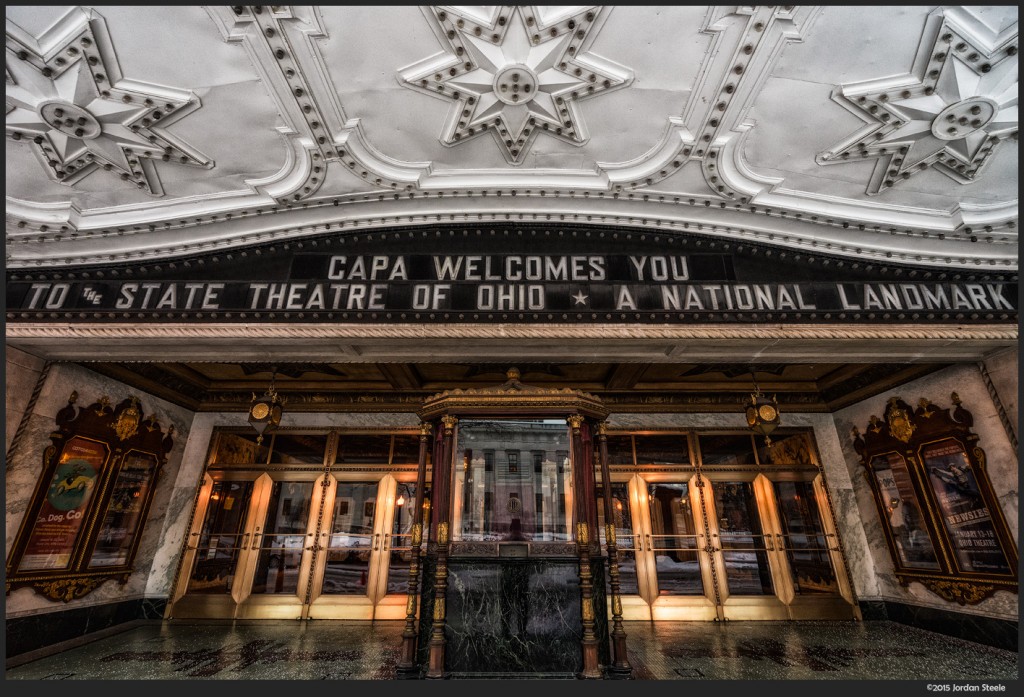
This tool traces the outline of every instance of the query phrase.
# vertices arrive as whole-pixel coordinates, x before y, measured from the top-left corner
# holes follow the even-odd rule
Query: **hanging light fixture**
[[[757,384],[754,370],[750,369],[755,392],[751,393],[751,402],[746,406],[745,413],[748,426],[753,432],[764,436],[766,445],[772,444],[769,435],[780,425],[780,416],[777,399],[774,394],[770,400],[763,394]]]
[[[261,444],[265,433],[270,429],[279,425],[281,419],[283,400],[275,390],[276,366],[272,371],[271,381],[265,394],[258,399],[254,392],[249,410],[248,417],[249,424],[258,432],[257,444]]]

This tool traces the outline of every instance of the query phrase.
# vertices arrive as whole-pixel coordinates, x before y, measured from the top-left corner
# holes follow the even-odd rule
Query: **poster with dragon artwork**
[[[106,444],[77,436],[70,439],[64,447],[38,513],[18,569],[24,571],[64,569],[70,565],[78,536],[90,503],[96,493],[96,486],[107,462],[109,450]]]

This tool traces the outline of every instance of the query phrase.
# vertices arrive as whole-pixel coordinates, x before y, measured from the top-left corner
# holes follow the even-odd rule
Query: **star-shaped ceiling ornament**
[[[103,19],[94,12],[75,9],[36,40],[8,22],[7,37],[6,133],[9,140],[30,145],[52,180],[71,185],[101,167],[140,189],[155,195],[164,194],[153,161],[159,160],[211,169],[213,161],[166,132],[165,127],[201,106],[198,98],[188,91],[122,78]]]
[[[399,72],[400,84],[453,103],[440,140],[448,147],[491,131],[509,164],[521,164],[538,133],[545,133],[578,146],[590,138],[579,110],[580,100],[632,83],[633,71],[588,52],[607,7],[571,8],[559,13],[557,8],[508,6],[475,13],[468,8],[432,7],[428,10],[446,50]]]
[[[932,166],[962,184],[975,181],[1001,141],[1018,136],[1018,71],[1016,26],[992,43],[979,40],[979,33],[963,26],[955,15],[935,18],[934,41],[923,41],[922,52],[915,63],[913,74],[903,78],[886,78],[842,86],[832,97],[869,123],[867,127],[817,157],[820,164],[877,158],[877,163],[867,188],[867,194],[876,194]]]

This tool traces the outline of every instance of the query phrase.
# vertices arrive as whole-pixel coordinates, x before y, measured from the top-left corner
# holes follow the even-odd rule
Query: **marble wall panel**
[[[979,444],[986,452],[990,479],[1008,525],[1015,537],[1018,533],[1018,498],[1019,476],[1017,455],[1008,438],[977,364],[966,364],[955,366],[906,384],[834,413],[835,430],[839,435],[842,453],[852,482],[878,584],[877,595],[869,592],[862,595],[863,600],[885,600],[965,613],[1017,620],[1018,595],[1003,591],[976,605],[962,606],[944,600],[915,582],[903,588],[895,578],[893,564],[871,490],[858,456],[853,447],[852,428],[856,425],[863,433],[872,415],[882,416],[888,399],[895,395],[910,404],[916,404],[921,397],[926,397],[942,408],[951,406],[950,393],[956,390],[964,405],[974,416],[974,431],[980,437]]]
[[[993,387],[1002,406],[1017,438],[1020,439],[1019,402],[1019,351],[1015,348],[1001,351],[985,358],[983,363]]]
[[[130,395],[138,395],[144,415],[153,414],[166,430],[171,424],[175,426],[174,446],[157,482],[148,518],[141,536],[134,571],[124,586],[108,581],[82,599],[65,604],[52,601],[28,588],[15,590],[6,600],[6,617],[12,617],[66,610],[77,607],[93,606],[146,596],[153,564],[163,545],[162,535],[175,480],[190,432],[193,416],[192,412],[95,373],[80,365],[68,363],[55,363],[51,367],[27,422],[27,427],[7,464],[6,481],[6,549],[8,553],[38,479],[41,467],[41,453],[50,442],[48,435],[55,427],[55,414],[67,404],[70,393],[76,390],[79,395],[78,406],[88,405],[103,396],[108,396],[113,405]]]
[[[6,389],[5,409],[6,435],[5,452],[9,451],[16,433],[31,399],[41,372],[45,364],[45,360],[11,347],[6,347],[5,385]]]
[[[578,568],[573,560],[461,561],[452,560],[448,565],[446,669],[457,673],[574,673],[580,669],[582,627],[581,622]]]

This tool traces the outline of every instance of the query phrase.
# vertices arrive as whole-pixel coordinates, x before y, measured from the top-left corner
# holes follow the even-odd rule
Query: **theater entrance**
[[[411,506],[416,497],[415,462],[418,456],[418,435],[402,433],[300,432],[283,430],[257,445],[254,434],[225,431],[216,433],[168,616],[177,618],[404,619],[410,559]]]
[[[616,529],[624,618],[642,620],[721,620],[852,619],[855,605],[838,539],[825,482],[817,466],[810,434],[800,433],[778,437],[771,448],[746,434],[677,432],[609,435],[610,459],[617,464],[611,488]]]

